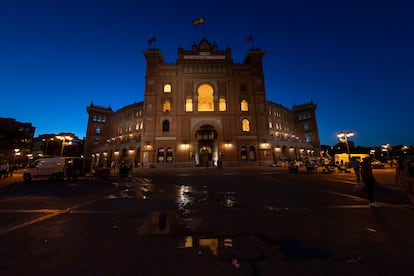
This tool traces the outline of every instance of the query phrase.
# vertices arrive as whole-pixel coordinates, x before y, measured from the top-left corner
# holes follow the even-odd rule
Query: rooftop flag
[[[153,42],[155,42],[156,38],[155,34],[153,37],[148,40],[148,45],[152,45]]]
[[[253,40],[253,36],[251,35],[247,37],[246,37],[245,41],[248,42],[252,42]]]
[[[200,17],[200,18],[193,20],[192,24],[194,25],[203,24],[204,24],[204,17]]]

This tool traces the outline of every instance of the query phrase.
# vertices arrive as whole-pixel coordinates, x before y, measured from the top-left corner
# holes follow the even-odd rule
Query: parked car
[[[372,168],[376,169],[380,169],[384,168],[384,164],[378,160],[374,159],[373,160],[372,158],[371,163]]]

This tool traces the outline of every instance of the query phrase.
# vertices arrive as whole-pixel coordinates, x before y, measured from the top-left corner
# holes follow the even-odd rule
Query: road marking
[[[42,213],[46,212],[50,214],[48,214],[35,219],[30,220],[26,222],[12,226],[4,228],[5,229],[0,229],[0,236],[14,231],[25,227],[54,217],[64,213],[68,213],[73,211],[73,210],[93,203],[106,198],[107,196],[104,197],[101,197],[82,203],[73,206],[62,210],[56,209],[46,209],[24,210],[26,209],[20,210],[18,209],[14,210],[15,214],[16,213],[34,213],[38,212]],[[12,212],[14,211],[13,210],[7,209],[2,209],[4,210],[0,210],[0,212],[6,213],[7,212]]]

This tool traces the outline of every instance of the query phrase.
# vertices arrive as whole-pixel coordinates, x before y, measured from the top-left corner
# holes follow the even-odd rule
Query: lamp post
[[[341,142],[346,144],[348,157],[348,161],[349,163],[351,158],[350,154],[349,143],[348,141],[349,137],[355,136],[353,135],[355,134],[351,131],[347,132],[342,132],[338,133],[337,137],[338,137]]]
[[[20,155],[20,149],[14,149],[14,153],[13,164],[12,163],[13,167],[15,164],[17,155]]]
[[[71,141],[72,140],[74,139],[70,136],[56,136],[57,139],[62,141],[61,149],[60,154],[60,156],[63,156],[63,152],[66,141],[69,140],[69,144]]]

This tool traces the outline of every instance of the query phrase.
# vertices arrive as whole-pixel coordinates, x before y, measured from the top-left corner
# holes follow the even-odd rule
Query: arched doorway
[[[195,134],[198,149],[197,153],[196,160],[197,165],[207,166],[211,164],[215,165],[218,159],[217,134],[217,130],[213,126],[209,125],[203,125],[198,128]]]

